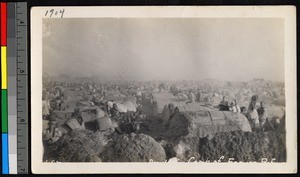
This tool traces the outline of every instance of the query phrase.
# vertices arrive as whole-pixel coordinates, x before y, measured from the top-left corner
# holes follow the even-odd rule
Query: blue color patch
[[[9,156],[8,151],[8,134],[6,133],[2,133],[2,174],[9,174],[9,159],[8,154]]]

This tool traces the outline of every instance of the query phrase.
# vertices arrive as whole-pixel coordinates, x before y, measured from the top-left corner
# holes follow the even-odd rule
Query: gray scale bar
[[[17,97],[16,83],[17,79],[16,72],[17,68],[16,61],[16,44],[17,46],[16,37],[16,22],[15,18],[16,10],[16,3],[7,3],[7,29],[8,27],[7,34],[7,59],[8,59],[7,63],[8,69],[7,67],[8,75],[8,127],[9,161],[9,174],[17,174]]]
[[[26,139],[21,137],[26,137],[27,133],[28,133],[27,128],[27,124],[18,124],[18,139],[17,146],[18,144],[17,159],[17,164],[18,174],[28,174],[28,142]]]
[[[18,20],[17,23],[18,27],[17,25],[17,46],[19,50],[19,51],[26,50],[26,46],[27,44],[23,42],[26,41],[26,38],[23,38],[23,36],[27,36],[27,26],[23,25],[20,25],[20,21],[22,20]]]
[[[27,3],[26,2],[16,2],[16,42],[17,50],[16,54],[17,58],[17,68],[16,72],[17,74],[17,126],[18,124],[17,133],[17,168],[18,174],[28,174],[28,132],[28,77],[27,72],[28,71],[27,64],[28,62],[27,55]]]
[[[19,49],[17,51],[17,59],[18,57],[17,64],[17,73],[18,75],[22,75],[27,74],[27,52]],[[25,40],[24,42],[26,42]]]

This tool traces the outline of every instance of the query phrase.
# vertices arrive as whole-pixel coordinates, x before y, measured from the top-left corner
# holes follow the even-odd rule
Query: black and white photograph
[[[39,39],[41,45],[38,49],[41,62],[41,69],[39,73],[41,90],[39,107],[41,115],[32,120],[39,119],[42,123],[36,134],[40,134],[37,140],[42,146],[42,163],[48,164],[59,163],[83,163],[104,164],[114,162],[145,163],[165,163],[172,162],[193,163],[200,166],[207,163],[219,164],[228,163],[282,164],[288,162],[287,132],[293,130],[288,128],[289,121],[296,122],[296,116],[292,113],[287,114],[287,74],[286,33],[287,28],[285,19],[277,17],[248,17],[238,16],[229,18],[215,17],[182,17],[176,16],[134,17],[77,17],[67,18],[68,9],[57,8],[58,14],[55,18],[41,18],[39,23],[42,34]],[[51,13],[50,7],[42,12]]]

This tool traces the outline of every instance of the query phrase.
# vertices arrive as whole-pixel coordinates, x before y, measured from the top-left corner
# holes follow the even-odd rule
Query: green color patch
[[[1,119],[2,125],[2,133],[7,133],[8,131],[8,112],[7,97],[7,91],[8,90],[4,89],[2,90],[1,91],[1,117],[2,121]]]

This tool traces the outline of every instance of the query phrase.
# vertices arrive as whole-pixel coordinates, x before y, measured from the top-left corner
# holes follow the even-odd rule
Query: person
[[[223,96],[222,101],[221,100],[220,105],[228,105],[228,101],[226,99],[228,98],[225,96]]]
[[[188,96],[182,92],[180,91],[177,96],[181,101],[188,99]]]
[[[44,120],[49,118],[50,113],[49,109],[50,111],[50,103],[47,97],[45,96],[43,96],[42,105],[42,117]]]
[[[219,107],[220,107],[219,111],[229,111],[229,105],[227,99],[226,101],[226,96],[223,96],[223,100],[220,102]]]
[[[240,108],[241,112],[241,114],[244,114],[242,115],[247,116],[247,112],[246,107],[245,108],[244,106]]]
[[[257,110],[259,118],[259,120],[261,128],[263,128],[265,125],[267,118],[267,116],[264,102],[262,102],[261,101],[260,106]]]
[[[111,118],[112,117],[119,117],[120,115],[120,111],[119,113],[118,107],[116,103],[113,103],[113,105],[112,109],[110,109]]]
[[[175,108],[175,107],[173,103],[169,103],[168,107],[171,115],[172,113],[173,115]]]
[[[248,115],[247,117],[249,120],[250,125],[253,131],[254,131],[258,130],[260,126],[259,122],[259,118],[256,107],[255,108],[255,103],[253,102],[251,102],[249,106],[250,109],[248,111]]]
[[[179,95],[177,94],[180,93],[180,89],[179,89],[174,85],[172,85],[170,89],[171,92],[173,96]]]
[[[250,105],[249,103],[248,111],[254,110],[252,109],[255,108],[256,103],[258,99],[258,95],[253,95],[251,98]]]
[[[237,113],[237,109],[236,108],[235,103],[233,100],[230,104],[229,110],[235,113]]]
[[[188,103],[186,104],[190,103],[194,103],[195,101],[195,96],[193,92],[192,93],[192,89],[191,91],[190,89],[188,97],[189,101],[185,103]]]
[[[241,111],[240,107],[238,103],[238,100],[236,99],[235,98],[234,102],[237,112],[238,113],[242,112]]]
[[[49,143],[53,143],[59,140],[59,139],[62,135],[62,132],[58,129],[56,120],[50,120],[48,124],[49,128],[43,131],[43,140],[48,142]]]
[[[94,103],[92,104],[99,106],[101,101],[100,102],[100,98],[97,96],[99,95],[93,94],[92,100],[90,100]]]
[[[160,92],[164,92],[164,87],[165,87],[163,83],[160,83],[158,87],[159,91]]]
[[[203,98],[202,93],[198,88],[198,91],[196,95],[196,101],[198,102],[202,102],[202,96]]]

